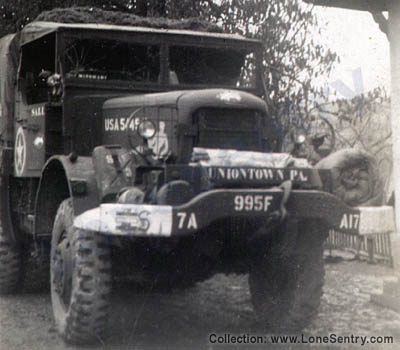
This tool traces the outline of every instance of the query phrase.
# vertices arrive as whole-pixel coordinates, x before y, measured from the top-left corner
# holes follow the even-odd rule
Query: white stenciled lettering
[[[253,180],[254,178],[254,174],[255,170],[254,168],[250,168],[249,170],[248,168],[248,176],[250,180]],[[244,177],[246,176],[246,172],[245,171],[245,175]]]
[[[274,177],[274,173],[272,169],[263,169],[264,178],[267,179],[273,179]]]
[[[304,182],[308,181],[308,177],[301,171],[300,170],[300,175],[299,177],[302,182]]]
[[[240,180],[263,181],[283,181],[287,179],[294,181],[301,182],[305,182],[309,181],[309,177],[305,171],[297,169],[291,169],[283,170],[285,169],[263,168],[257,168],[223,167],[209,167],[208,172],[209,178],[216,180],[226,180],[233,181]]]
[[[188,215],[188,213],[184,212],[179,212],[177,213],[178,219],[178,229],[185,229],[183,228],[192,229],[197,229],[198,227],[197,219],[195,213],[193,213],[193,212]]]
[[[236,180],[240,177],[240,173],[238,169],[236,168],[228,168],[227,171],[227,179],[231,180],[232,179]]]
[[[264,199],[264,211],[268,211],[269,205],[270,207],[271,202],[273,199],[273,197],[271,196],[265,196]]]
[[[185,212],[178,212],[177,215],[179,219],[178,226],[179,229],[182,229],[184,226],[185,219],[187,215]]]
[[[339,228],[342,229],[355,229],[355,230],[359,228],[360,215],[358,214],[344,214],[341,221],[340,226]]]
[[[308,178],[301,170],[298,170],[294,169],[290,171],[290,180],[295,180],[305,182],[309,179]]]
[[[246,169],[241,168],[239,169],[240,175],[242,178],[246,178],[247,176],[247,174]]]
[[[273,197],[268,195],[256,195],[251,194],[247,195],[236,195],[234,198],[234,211],[255,211],[259,212],[262,211],[267,212],[271,204]]]
[[[128,127],[131,131],[136,130],[142,119],[138,118],[132,119],[124,117],[116,118],[117,117],[113,118],[105,118],[104,121],[104,130],[107,131],[124,131],[128,129]]]
[[[45,114],[45,110],[44,106],[39,106],[41,107],[36,107],[31,109],[31,116],[37,117],[40,116],[44,116]]]
[[[80,73],[79,73],[77,77],[81,79],[85,79],[102,80],[107,80],[107,75],[98,74]]]
[[[191,213],[188,223],[188,224],[187,228],[189,229],[194,228],[192,229],[197,229],[198,227],[197,225],[197,221],[195,213]]]
[[[244,198],[245,197],[237,195],[239,196],[235,196],[234,201],[234,205],[235,211],[242,211],[244,207]]]
[[[259,180],[263,179],[263,174],[262,169],[256,169],[255,174],[257,180]]]
[[[342,229],[348,229],[348,219],[346,214],[344,214],[341,221],[340,226],[339,228]]]
[[[120,125],[120,130],[123,131],[126,129],[125,120],[125,118],[120,118],[120,123],[121,127]]]
[[[290,173],[290,180],[293,180],[297,178],[298,174],[298,170],[291,170]]]
[[[112,119],[107,118],[104,120],[105,124],[105,131],[109,131],[113,130],[113,128],[114,120]]]

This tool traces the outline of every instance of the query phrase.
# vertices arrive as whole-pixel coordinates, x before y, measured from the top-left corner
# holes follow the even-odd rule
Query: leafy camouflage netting
[[[131,26],[138,26],[165,29],[179,29],[194,30],[208,32],[222,32],[222,29],[218,25],[203,21],[197,18],[191,18],[180,20],[173,20],[164,18],[152,17],[141,17],[133,14],[114,11],[106,11],[98,8],[88,7],[75,7],[71,8],[59,8],[41,13],[34,21],[46,21],[66,23],[88,23],[107,24]]]
[[[351,206],[377,206],[382,205],[383,199],[383,186],[376,161],[374,157],[362,151],[351,149],[342,149],[321,160],[316,166],[318,169],[331,169],[333,174],[333,193],[340,198],[347,204]]]

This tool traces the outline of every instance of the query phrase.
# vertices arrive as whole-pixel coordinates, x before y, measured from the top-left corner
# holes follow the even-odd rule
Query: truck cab
[[[20,161],[13,171],[17,177],[39,177],[45,162],[53,155],[74,152],[79,155],[88,156],[96,146],[109,143],[127,142],[126,138],[116,141],[127,128],[134,128],[133,124],[150,115],[160,119],[157,126],[162,125],[171,145],[173,144],[171,130],[179,124],[193,124],[185,119],[170,123],[173,118],[178,118],[176,103],[183,91],[201,89],[237,89],[261,96],[263,92],[259,67],[262,47],[260,42],[228,34],[87,24],[65,24],[46,22],[35,22],[24,28],[18,72],[16,98],[16,112],[19,117],[15,119],[14,131],[16,136],[21,127],[27,146],[26,162]],[[102,108],[105,101],[124,96],[132,96],[132,106],[128,105],[129,98],[121,101],[121,106],[107,101],[105,113]],[[230,96],[222,91],[209,93],[209,98],[221,102],[215,96]],[[125,125],[134,109],[140,108],[129,126]],[[236,104],[241,108],[245,103],[238,101],[232,94],[230,104]],[[259,113],[265,115],[265,107],[257,106]],[[174,91],[169,95],[162,94]],[[115,110],[110,110],[111,104]]]

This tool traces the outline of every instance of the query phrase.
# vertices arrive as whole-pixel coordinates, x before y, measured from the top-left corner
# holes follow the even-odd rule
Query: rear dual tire
[[[17,292],[20,285],[21,280],[22,268],[22,259],[21,252],[11,241],[3,230],[3,226],[0,221],[0,295],[13,294]]]

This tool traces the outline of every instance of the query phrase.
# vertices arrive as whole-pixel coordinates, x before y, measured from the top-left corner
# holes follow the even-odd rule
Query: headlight
[[[303,144],[306,140],[306,136],[304,134],[300,134],[298,135],[297,135],[296,139],[296,143],[299,144]]]
[[[140,136],[146,139],[150,139],[151,138],[155,135],[156,131],[155,125],[149,120],[145,120],[140,123],[138,127],[138,132]]]

